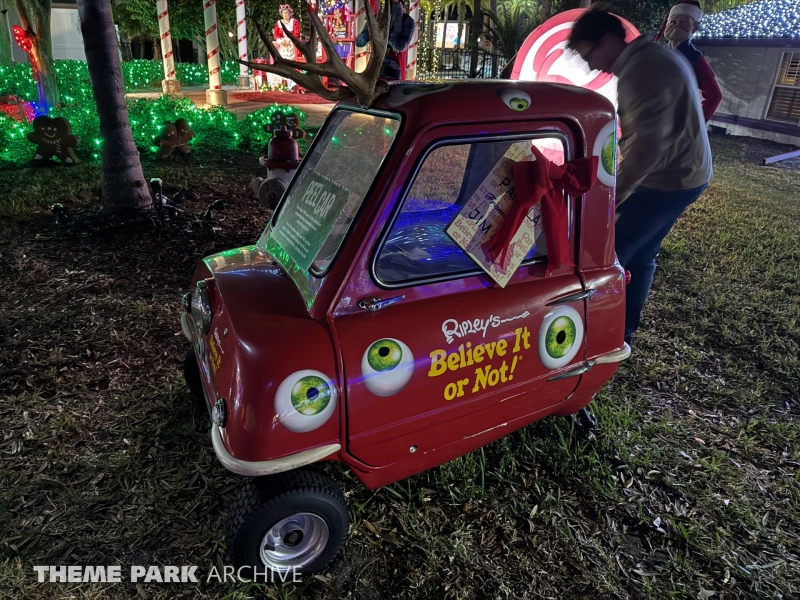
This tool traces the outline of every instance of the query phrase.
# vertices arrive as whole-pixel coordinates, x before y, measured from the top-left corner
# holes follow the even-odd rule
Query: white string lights
[[[703,38],[800,38],[800,0],[762,0],[762,1],[704,16],[701,22],[701,28],[696,37]]]

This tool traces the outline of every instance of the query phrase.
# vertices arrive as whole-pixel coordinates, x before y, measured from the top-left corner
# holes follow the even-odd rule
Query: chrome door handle
[[[403,300],[406,296],[402,295],[399,296],[383,300],[374,297],[362,299],[358,302],[358,306],[362,309],[372,312],[375,312]]]
[[[588,289],[588,290],[572,293],[552,301],[546,304],[546,306],[550,306],[569,303],[575,301],[587,299],[591,299],[595,295],[597,291],[596,289]]]
[[[594,361],[590,361],[579,365],[565,372],[555,376],[548,379],[548,382],[561,380],[569,378],[580,375],[587,372],[591,370],[594,365]]]

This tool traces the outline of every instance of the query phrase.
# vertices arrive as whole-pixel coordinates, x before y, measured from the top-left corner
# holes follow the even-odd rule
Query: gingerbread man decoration
[[[80,139],[71,134],[71,125],[64,117],[53,118],[46,116],[38,116],[33,121],[34,131],[27,134],[27,139],[38,146],[34,157],[35,161],[47,161],[54,155],[66,164],[73,165],[79,162],[72,148],[79,144]]]
[[[305,137],[305,132],[299,128],[299,118],[297,114],[293,113],[285,113],[275,112],[271,117],[271,122],[263,126],[266,133],[273,133],[280,131],[285,131],[290,133],[289,137],[300,139]]]
[[[156,159],[166,159],[176,150],[185,155],[192,152],[188,145],[188,141],[194,137],[195,133],[191,130],[188,122],[184,119],[178,119],[174,123],[168,122],[164,123],[159,135],[155,140],[158,144],[159,148]]]

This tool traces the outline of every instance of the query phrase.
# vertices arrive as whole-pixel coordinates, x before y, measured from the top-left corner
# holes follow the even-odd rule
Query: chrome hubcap
[[[262,539],[260,547],[260,556],[265,566],[280,572],[309,565],[325,550],[329,537],[329,530],[327,524],[320,516],[309,513],[297,513],[281,520],[274,524],[266,533]]]

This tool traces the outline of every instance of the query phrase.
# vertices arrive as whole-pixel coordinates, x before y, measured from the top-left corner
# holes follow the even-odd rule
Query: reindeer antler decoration
[[[293,35],[281,21],[284,32],[303,56],[307,62],[299,62],[285,59],[281,56],[261,24],[254,20],[258,33],[273,60],[273,64],[254,63],[239,60],[240,63],[253,69],[269,72],[291,80],[324,98],[334,101],[343,100],[354,96],[361,107],[369,107],[376,98],[388,90],[388,82],[377,79],[387,50],[389,26],[389,10],[386,1],[376,18],[371,10],[369,0],[364,1],[365,13],[372,49],[367,66],[362,73],[358,73],[347,67],[336,51],[335,45],[318,15],[310,9],[306,0],[300,1],[308,16],[312,26],[310,40],[304,43]],[[339,79],[347,85],[332,92],[322,84],[322,76]],[[316,63],[316,41],[317,35],[328,57],[323,63]]]

